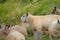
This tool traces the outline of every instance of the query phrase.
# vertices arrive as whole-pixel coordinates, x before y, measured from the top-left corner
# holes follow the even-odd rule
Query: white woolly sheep
[[[21,21],[19,25],[17,25],[11,26],[7,32],[7,33],[11,30],[15,30],[21,33],[25,36],[27,36],[27,27],[26,23]],[[7,31],[5,30],[4,30],[5,32]],[[8,24],[7,26],[9,26]]]
[[[29,23],[30,27],[33,32],[35,32],[34,35],[37,31],[38,33],[37,34],[41,33],[39,34],[42,34],[42,28],[45,27],[43,28],[48,30],[48,28],[50,24],[53,20],[60,19],[60,16],[58,15],[51,15],[39,16],[34,16],[28,13],[24,15],[21,17],[22,22],[23,21]],[[42,40],[40,39],[36,38],[39,40]],[[40,36],[41,36],[42,35],[40,35]]]
[[[15,30],[10,30],[10,28],[11,26],[6,25],[2,31],[2,32],[4,35],[2,36],[6,35],[5,38],[7,40],[25,40],[25,38],[23,34]]]

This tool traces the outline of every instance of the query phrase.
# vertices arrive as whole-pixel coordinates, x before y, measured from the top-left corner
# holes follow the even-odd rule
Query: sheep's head
[[[56,10],[56,8],[55,6],[52,12],[52,14],[55,14]]]
[[[27,17],[31,14],[29,13],[27,13],[23,15],[20,19],[22,22],[26,22],[27,21]]]
[[[55,25],[56,29],[60,31],[60,20],[57,20],[57,23]]]
[[[56,36],[56,37],[60,37],[60,20],[57,20],[56,24],[54,26],[54,31],[53,31]]]
[[[52,14],[55,14],[60,15],[60,9],[56,7],[55,6],[52,12]]]
[[[10,29],[10,25],[5,25],[5,26],[2,31],[4,34],[7,34],[8,32],[9,27]]]
[[[60,20],[57,20],[57,23],[60,24]]]

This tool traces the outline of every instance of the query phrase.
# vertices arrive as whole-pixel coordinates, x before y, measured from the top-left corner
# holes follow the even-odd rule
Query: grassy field
[[[19,21],[19,20],[22,15],[28,12],[29,12],[34,15],[44,15],[51,14],[53,9],[55,6],[60,7],[60,0],[0,0],[0,23],[3,24],[9,24],[13,25],[21,23]],[[33,36],[29,35],[26,37],[26,40],[33,40]],[[45,35],[43,35],[42,39],[45,40],[49,40],[49,37]],[[1,40],[3,40],[2,38]]]
[[[0,23],[5,24],[18,24],[19,22],[19,18],[24,14],[28,12],[29,12],[34,15],[44,15],[51,14],[52,11],[55,6],[60,7],[60,0],[0,0]],[[11,17],[12,17],[12,18],[11,19]]]

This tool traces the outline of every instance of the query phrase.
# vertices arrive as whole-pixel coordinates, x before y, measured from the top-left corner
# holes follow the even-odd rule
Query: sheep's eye
[[[24,15],[23,17],[25,17]]]

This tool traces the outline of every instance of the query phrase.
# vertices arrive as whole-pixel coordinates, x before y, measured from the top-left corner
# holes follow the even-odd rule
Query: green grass
[[[29,36],[29,34],[26,38],[26,40],[33,40],[33,36]]]
[[[60,0],[30,0],[32,1],[28,0],[0,0],[0,22],[3,24],[18,24],[19,22],[19,18],[24,14],[28,12],[29,12],[34,15],[42,15],[51,14],[52,11],[55,6],[60,7]],[[12,17],[12,18],[11,19],[11,17]]]
[[[42,40],[50,40],[48,36],[47,35],[43,35],[42,38]],[[33,34],[32,36],[28,35],[26,38],[26,40],[33,40]],[[57,38],[53,38],[53,40],[57,40]]]
[[[22,15],[28,12],[29,12],[34,15],[44,15],[51,14],[52,11],[55,6],[60,7],[60,0],[0,0],[0,23],[3,24],[13,24],[11,25],[15,24],[19,24],[20,23],[19,20]],[[26,40],[33,40],[33,36],[28,35],[26,38]],[[42,39],[45,40],[49,40],[48,36],[44,35],[43,35]],[[1,40],[3,40],[2,38]]]

